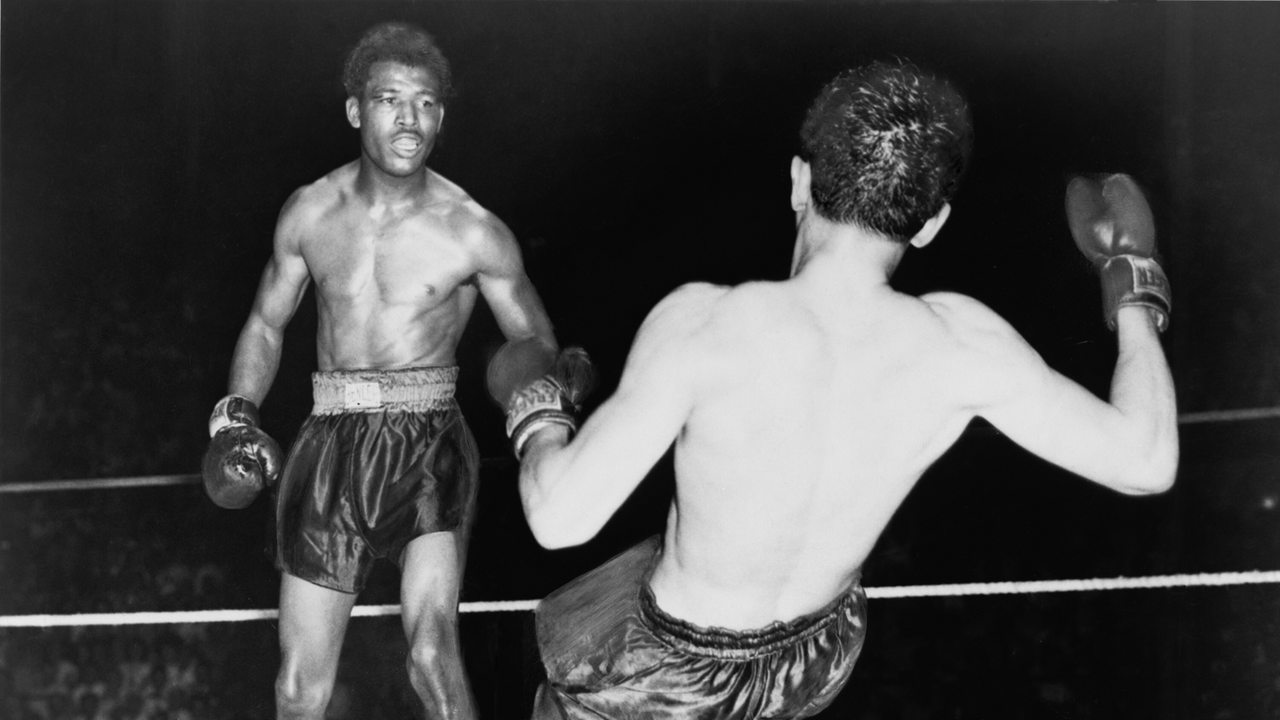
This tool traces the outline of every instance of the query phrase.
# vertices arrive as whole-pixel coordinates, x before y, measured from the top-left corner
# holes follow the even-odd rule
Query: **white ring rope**
[[[180,474],[176,475],[165,475],[96,479],[71,479],[8,483],[0,483],[0,494],[9,493],[15,494],[51,491],[121,489],[144,487],[164,487],[199,483],[202,477],[197,474]]]
[[[1161,576],[969,583],[866,588],[867,597],[873,599],[974,596],[1192,587],[1204,587],[1280,583],[1280,570],[1167,575]],[[0,615],[0,627],[28,627],[109,626],[186,623],[243,622],[278,618],[278,610],[243,610],[158,611],[152,612],[13,615]],[[99,479],[73,479],[19,483],[0,483],[0,494],[52,491],[176,486],[201,482],[198,474],[180,474]],[[1280,407],[1187,413],[1179,416],[1179,425],[1280,418]],[[535,610],[538,600],[460,602],[459,612],[466,613],[520,612]],[[400,613],[400,605],[355,606],[351,617],[395,616]]]
[[[0,494],[10,493],[14,494],[53,491],[121,489],[145,487],[159,487],[195,484],[201,481],[200,474],[175,474],[171,475],[141,476],[98,479],[72,479],[9,483],[0,483]],[[1280,418],[1280,407],[1272,407],[1187,413],[1180,415],[1178,421],[1182,425],[1244,421]]]
[[[1213,573],[1165,575],[1157,576],[972,583],[866,588],[867,598],[876,599],[1004,595],[1139,589],[1210,587],[1280,583],[1280,571],[1246,571]],[[0,616],[0,627],[22,627],[33,628],[234,622],[278,619],[278,609],[248,609],[244,610],[221,610],[25,615]],[[465,602],[458,607],[461,613],[521,612],[534,610],[540,601],[534,600]],[[399,615],[400,605],[360,605],[353,609],[352,617],[378,617]]]

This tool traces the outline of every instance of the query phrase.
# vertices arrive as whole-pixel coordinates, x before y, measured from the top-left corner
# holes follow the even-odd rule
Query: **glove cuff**
[[[569,428],[571,433],[576,431],[575,408],[563,385],[552,377],[544,376],[516,392],[509,401],[507,411],[506,434],[512,441],[517,459],[522,455],[524,445],[534,432],[549,424],[558,424]]]
[[[574,417],[566,412],[551,410],[537,412],[526,417],[515,429],[511,436],[513,453],[518,461],[522,459],[525,448],[528,442],[538,431],[554,425],[562,426],[568,429],[570,439],[577,433],[577,423]]]
[[[1121,307],[1133,305],[1149,308],[1156,320],[1158,332],[1164,332],[1168,325],[1172,302],[1171,291],[1168,279],[1158,262],[1150,257],[1126,254],[1109,257],[1100,267],[1100,277],[1102,285],[1104,317],[1109,328],[1114,331],[1116,327],[1116,315]]]
[[[259,412],[255,403],[243,396],[231,393],[217,402],[208,421],[209,434],[211,438],[219,431],[227,427],[241,425],[249,425],[255,427],[259,425]]]

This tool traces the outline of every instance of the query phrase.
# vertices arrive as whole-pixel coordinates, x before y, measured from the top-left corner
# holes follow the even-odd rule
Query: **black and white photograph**
[[[4,0],[0,5],[0,720],[837,720],[1261,720],[1280,717],[1280,35],[1280,4],[1262,2],[658,0]]]

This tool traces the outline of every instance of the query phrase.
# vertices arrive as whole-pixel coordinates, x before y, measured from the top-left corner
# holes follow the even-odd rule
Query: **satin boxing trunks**
[[[660,546],[655,536],[559,589],[539,604],[536,619],[539,647],[548,677],[535,698],[533,718],[638,720],[784,718],[807,718],[830,706],[848,679],[865,640],[866,596],[858,582],[820,611],[791,620],[745,631],[698,627],[666,614],[655,603],[647,582]]]
[[[410,369],[335,371],[313,373],[314,408],[299,430],[276,489],[275,560],[278,569],[318,585],[348,593],[359,593],[376,558],[388,557],[399,565],[403,549],[412,539],[433,532],[458,530],[468,522],[476,497],[479,462],[477,446],[453,396],[457,367],[427,367]]]

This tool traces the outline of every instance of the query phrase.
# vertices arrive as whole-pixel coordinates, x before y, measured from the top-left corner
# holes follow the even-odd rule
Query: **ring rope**
[[[865,588],[869,599],[889,599],[1105,591],[1109,590],[1210,587],[1280,583],[1280,570],[1231,572],[1107,578],[966,583]],[[238,622],[277,619],[280,612],[274,609],[248,609],[242,610],[158,611],[154,612],[16,615],[0,616],[0,628],[32,628],[143,625],[154,624]],[[536,610],[539,600],[464,602],[459,604],[459,613],[521,612]],[[399,615],[400,605],[355,606],[351,617],[378,617]]]
[[[123,489],[145,487],[161,487],[194,484],[201,482],[201,476],[197,474],[167,475],[88,479],[70,479],[26,482],[0,483],[0,494],[9,493],[14,494],[53,491]]]
[[[1280,407],[1272,407],[1268,408],[1257,408],[1198,412],[1180,414],[1178,420],[1179,424],[1200,424],[1204,423],[1244,421],[1276,418],[1280,418]]]

